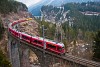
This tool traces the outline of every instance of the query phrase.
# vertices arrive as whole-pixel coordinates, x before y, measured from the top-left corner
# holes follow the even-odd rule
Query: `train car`
[[[15,21],[14,21],[11,26],[13,26],[19,22]]]
[[[31,36],[27,34],[24,33],[20,33],[21,39],[29,43],[31,42]]]
[[[37,37],[32,37],[31,41],[31,45],[32,44],[39,47],[43,47],[43,40],[42,40]]]
[[[64,54],[65,52],[64,48],[64,44],[62,43],[51,42],[53,41],[49,42],[46,42],[47,46],[47,50],[48,48],[49,50],[58,54]]]
[[[25,20],[17,20],[19,21],[15,21],[12,23],[12,27],[13,26],[19,23],[27,21]]]
[[[19,23],[27,21],[28,20],[18,20],[17,23]]]
[[[49,42],[46,42],[46,46],[47,44],[46,49],[53,52],[58,53],[57,49],[57,45],[54,44]]]
[[[64,44],[62,43],[58,43],[51,41],[53,40],[46,39],[42,40],[44,39],[41,37],[32,37],[31,44],[36,46],[41,47],[43,48],[44,46],[44,42],[46,46],[46,50],[48,50],[55,53],[60,54],[64,54],[65,52],[64,48]]]
[[[19,35],[19,34],[16,30],[9,28],[10,33],[14,36],[18,37]]]

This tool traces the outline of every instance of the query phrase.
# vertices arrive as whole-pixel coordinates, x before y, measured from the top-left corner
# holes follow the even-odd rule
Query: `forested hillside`
[[[0,13],[7,14],[10,12],[18,12],[20,10],[26,10],[27,12],[27,8],[26,5],[20,2],[19,2],[12,0],[0,0]]]
[[[56,23],[62,22],[62,27],[65,33],[65,36],[69,35],[68,34],[68,30],[70,35],[69,37],[72,39],[77,38],[79,30],[80,29],[82,31],[81,38],[87,41],[87,39],[91,39],[91,36],[93,36],[94,32],[98,31],[100,28],[100,14],[99,15],[100,10],[100,2],[84,2],[82,3],[69,3],[65,4],[58,8],[59,7],[54,7],[50,5],[51,6],[44,6],[40,9],[43,11],[44,18],[50,20],[54,21],[54,19]],[[85,11],[96,12],[99,14],[98,16],[96,15],[85,15],[80,12],[87,12]],[[61,21],[66,20],[66,19],[68,20],[63,22]],[[64,17],[65,14],[65,19]],[[46,16],[47,18],[44,17]]]
[[[85,40],[88,41],[90,41],[94,33],[100,29],[100,25],[99,27],[100,23],[100,15],[96,16],[97,15],[90,15],[90,16],[82,14],[80,11],[84,10],[84,11],[99,12],[100,12],[100,8],[99,5],[100,7],[100,2],[96,3],[98,2],[90,2],[86,3],[80,3],[82,4],[74,3],[75,4],[71,3],[67,4],[64,5],[65,9],[65,11],[70,10],[70,12],[65,16],[69,17],[69,16],[73,19],[70,21],[73,21],[73,25],[72,23],[73,26],[71,27],[72,29],[77,31],[77,34],[79,29],[82,31],[83,31],[83,33],[81,37]],[[68,27],[68,20],[67,22],[66,22],[62,25],[65,25],[65,27],[63,28],[66,28],[66,27],[65,23],[66,25],[67,23],[67,25]],[[67,27],[67,29],[69,28]]]
[[[76,9],[80,11],[84,11],[83,12],[87,11],[100,12],[100,2],[83,2],[81,3],[72,3],[64,4],[65,10],[65,11],[68,10],[72,9],[72,8]]]
[[[55,34],[56,35],[54,35],[50,36],[55,38],[55,36],[59,40],[57,41],[62,41],[65,45],[66,48],[67,46],[69,50],[71,48],[68,46],[73,46],[71,47],[73,51],[72,52],[70,51],[73,55],[81,56],[82,54],[86,54],[82,56],[85,56],[85,58],[89,56],[93,56],[93,58],[98,58],[95,60],[100,59],[100,58],[98,54],[100,54],[100,52],[97,51],[100,51],[99,47],[98,46],[100,45],[98,41],[99,41],[99,40],[98,36],[99,37],[98,33],[96,36],[96,33],[99,29],[100,31],[100,2],[84,2],[82,3],[68,3],[64,4],[60,7],[55,7],[51,5],[47,5],[42,7],[41,10],[42,10],[42,14],[44,17],[43,19],[46,21],[50,22],[55,24],[55,25],[54,29],[48,31],[51,31],[55,29]],[[81,54],[80,54],[77,52],[81,50],[76,50],[74,49],[79,49],[80,44],[81,46],[84,45],[85,47],[86,43],[91,45],[88,45],[89,49],[88,48],[89,51],[84,52]],[[96,41],[96,42],[93,47],[93,44],[94,40]],[[58,27],[57,28],[57,23],[60,26]],[[78,46],[76,45],[77,43],[78,45]],[[49,34],[44,34],[47,35]],[[86,50],[87,50],[87,49],[83,49]],[[94,48],[94,52],[93,51]],[[87,54],[89,55],[86,55]],[[94,57],[93,55],[94,54]]]

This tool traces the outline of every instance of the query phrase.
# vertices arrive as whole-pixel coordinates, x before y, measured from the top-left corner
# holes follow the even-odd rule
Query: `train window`
[[[57,47],[50,44],[47,44],[49,48],[51,48],[55,49]]]
[[[22,38],[26,39],[30,39],[26,36],[22,35]]]
[[[42,42],[40,41],[38,41],[38,44],[42,44]]]
[[[37,43],[37,40],[33,40],[34,43]]]

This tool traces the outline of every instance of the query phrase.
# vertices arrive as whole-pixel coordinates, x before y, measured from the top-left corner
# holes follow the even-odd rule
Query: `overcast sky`
[[[22,2],[28,6],[26,7],[28,7],[41,1],[42,0],[18,0],[16,1]]]

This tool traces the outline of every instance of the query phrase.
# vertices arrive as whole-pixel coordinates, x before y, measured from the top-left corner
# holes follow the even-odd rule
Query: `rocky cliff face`
[[[7,36],[8,38],[7,33],[8,24],[13,22],[14,21],[24,19],[31,17],[31,14],[28,12],[24,11],[20,11],[17,13],[13,13],[13,12],[9,14],[8,14],[5,16],[2,15],[4,14],[0,14],[1,19],[4,27],[6,29],[3,35],[2,41],[1,39],[0,42],[0,47],[6,55],[7,53],[7,44],[8,40]],[[30,33],[34,35],[39,35],[38,32],[38,23],[34,20],[30,20],[32,21],[29,21],[25,23],[20,24],[22,32],[25,32],[30,34]],[[26,25],[26,26],[25,27],[25,25]]]
[[[28,11],[27,13],[28,10],[25,4],[15,1],[11,1],[11,2],[6,0],[6,2],[1,2],[0,0],[0,50],[4,51],[3,52],[3,55],[4,53],[7,57],[8,59],[8,49],[7,51],[8,47],[7,49],[8,39],[8,34],[7,36],[8,31],[7,33],[9,23],[12,23],[13,21],[20,20],[28,18],[33,17],[32,14],[31,15]],[[28,21],[25,23],[23,23],[18,26],[22,27],[20,28],[22,32],[25,32],[32,35],[39,35],[38,32],[38,24],[34,19],[30,21]],[[30,56],[34,58],[34,56],[31,52],[30,55]],[[4,27],[4,31],[3,29],[1,30],[1,27]],[[1,32],[1,31],[3,31],[4,33],[3,32],[1,37]],[[4,3],[5,4],[7,5],[5,7]],[[2,3],[3,5],[1,5]],[[32,60],[31,58],[30,60]],[[7,4],[8,3],[10,4]],[[8,9],[5,9],[6,8]]]

